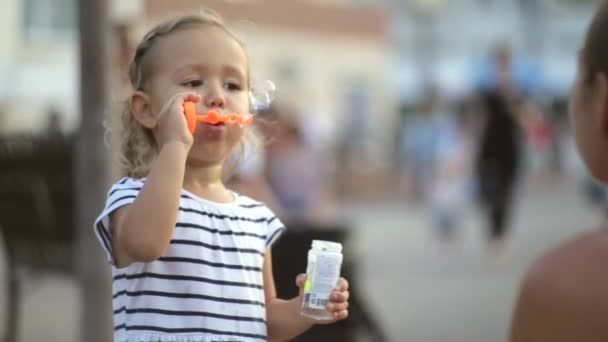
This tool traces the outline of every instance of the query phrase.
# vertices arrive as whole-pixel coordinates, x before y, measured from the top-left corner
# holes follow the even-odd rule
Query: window
[[[550,1],[560,6],[592,6],[596,5],[597,1],[598,0],[552,0]]]
[[[51,39],[74,36],[77,28],[77,0],[24,0],[23,16],[24,32],[27,39]]]

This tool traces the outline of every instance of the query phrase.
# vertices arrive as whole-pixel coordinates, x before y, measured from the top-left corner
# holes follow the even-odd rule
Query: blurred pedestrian
[[[433,222],[438,234],[441,249],[450,251],[455,249],[458,239],[459,229],[469,202],[472,188],[472,159],[474,151],[473,133],[468,111],[464,106],[458,110],[453,111],[438,119],[435,132],[437,141],[433,155],[434,172],[429,195],[429,202],[432,212]]]
[[[334,222],[334,197],[331,167],[332,163],[327,156],[313,146],[304,133],[296,113],[285,105],[277,107],[274,113],[274,123],[272,127],[271,140],[267,147],[267,179],[281,209],[284,220],[292,223],[321,224]]]
[[[513,79],[511,53],[508,48],[501,47],[495,52],[496,74],[496,82],[494,86],[480,90],[479,98],[482,108],[484,122],[480,138],[476,164],[476,175],[479,186],[480,205],[487,221],[489,244],[494,257],[500,262],[506,261],[510,255],[510,246],[508,234],[509,220],[511,212],[516,183],[520,172],[521,144],[523,137],[520,126],[520,111],[524,101],[524,95]]]
[[[437,140],[437,130],[438,118],[443,116],[444,112],[440,102],[438,90],[432,86],[426,87],[426,89],[419,104],[416,109],[409,117],[405,119],[402,127],[401,140],[401,148],[405,156],[405,161],[402,175],[411,180],[411,191],[415,198],[423,202],[427,202],[432,185],[435,167],[435,155]]]

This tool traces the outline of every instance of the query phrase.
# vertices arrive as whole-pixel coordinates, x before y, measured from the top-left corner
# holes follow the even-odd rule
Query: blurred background
[[[351,319],[336,326],[314,329],[298,341],[414,341],[483,342],[506,341],[515,297],[525,270],[540,253],[582,232],[599,228],[607,213],[605,189],[588,177],[577,155],[568,123],[568,96],[576,72],[576,56],[597,1],[589,0],[136,0],[2,0],[0,16],[0,226],[3,239],[0,269],[0,330],[8,341],[85,341],[109,340],[111,335],[110,276],[91,228],[95,216],[102,208],[107,186],[121,175],[114,158],[112,136],[104,146],[103,122],[129,93],[126,71],[134,46],[151,25],[169,14],[205,7],[215,8],[248,45],[253,81],[272,80],[278,87],[271,107],[258,113],[258,128],[266,139],[264,148],[249,153],[229,182],[236,189],[266,202],[277,211],[290,229],[274,249],[278,292],[286,296],[294,294],[293,275],[304,271],[306,252],[313,238],[335,239],[346,244],[343,274],[351,280],[353,291]],[[95,329],[110,333],[99,338]]]

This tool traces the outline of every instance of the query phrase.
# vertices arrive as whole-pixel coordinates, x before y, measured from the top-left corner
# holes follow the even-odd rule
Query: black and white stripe
[[[113,268],[113,300],[115,328],[115,341],[130,341],[164,340],[175,336],[196,337],[193,341],[208,339],[238,340],[244,342],[266,340],[266,318],[262,268],[266,251],[284,231],[282,223],[264,204],[239,195],[234,203],[217,205],[184,190],[181,195],[177,223],[171,240],[164,255],[154,262],[146,263],[135,263],[123,269]],[[144,185],[143,180],[124,178],[113,186],[108,193],[106,207],[95,223],[94,230],[111,263],[113,263],[110,215],[113,211],[134,201]]]

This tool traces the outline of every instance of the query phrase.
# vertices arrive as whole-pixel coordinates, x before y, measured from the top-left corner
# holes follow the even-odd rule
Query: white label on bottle
[[[308,306],[315,309],[324,309],[326,304],[327,304],[332,291],[336,285],[339,277],[340,267],[339,262],[335,256],[325,255],[321,255],[316,256],[316,261],[313,268],[312,281],[308,299]]]

